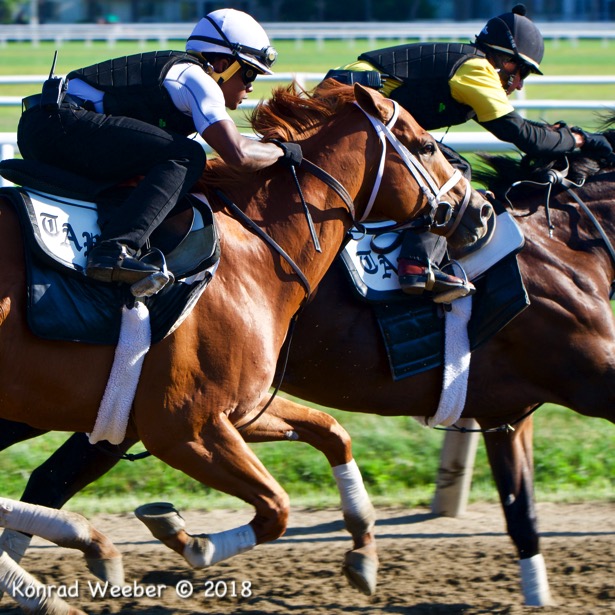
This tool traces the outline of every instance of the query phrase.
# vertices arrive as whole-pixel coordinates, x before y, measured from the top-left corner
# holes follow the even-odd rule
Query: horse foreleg
[[[358,467],[352,455],[350,436],[344,428],[332,417],[324,412],[300,405],[278,396],[259,419],[240,431],[247,442],[256,442],[292,440],[306,442],[324,454],[329,462],[339,490],[345,524],[353,539],[353,550],[346,552],[343,570],[351,585],[364,593],[371,595],[376,592],[378,561],[374,534],[375,512],[366,490]]]
[[[16,501],[0,497],[0,526],[28,534],[40,536],[62,547],[78,549],[84,553],[88,569],[98,577],[113,584],[123,584],[124,578],[121,555],[110,540],[103,534],[97,530],[81,515],[74,513]]]
[[[208,566],[248,550],[259,544],[277,539],[285,533],[290,507],[288,496],[244,441],[226,415],[221,415],[203,425],[200,435],[191,441],[169,443],[169,430],[161,430],[153,439],[151,433],[142,440],[149,451],[164,462],[208,486],[241,499],[255,507],[256,514],[250,523],[235,529],[215,534],[192,536],[185,531],[183,520],[170,504],[147,505],[137,509],[137,515],[148,527],[154,536],[161,540],[169,547],[183,556],[192,567],[199,568]]]
[[[532,418],[529,417],[515,426],[515,432],[505,432],[485,433],[484,439],[489,460],[505,516],[508,533],[516,547],[519,557],[522,591],[526,606],[548,606],[553,604],[549,588],[544,558],[540,552],[534,496],[533,469],[533,449],[532,445],[533,427]]]

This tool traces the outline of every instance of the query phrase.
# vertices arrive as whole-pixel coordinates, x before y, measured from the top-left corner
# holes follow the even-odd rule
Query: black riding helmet
[[[498,52],[511,54],[516,59],[527,65],[531,72],[543,75],[539,67],[544,55],[544,43],[542,35],[536,26],[529,18],[525,17],[527,11],[525,5],[519,3],[509,12],[490,19],[476,38],[475,42],[478,47],[487,46]]]

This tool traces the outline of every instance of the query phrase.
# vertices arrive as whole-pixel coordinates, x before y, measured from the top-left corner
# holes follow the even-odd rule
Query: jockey
[[[525,79],[530,73],[539,74],[544,51],[543,37],[533,22],[526,15],[525,5],[519,4],[510,11],[489,20],[472,44],[450,43],[427,43],[407,44],[364,53],[352,64],[330,72],[326,75],[344,83],[360,82],[377,88],[386,96],[398,102],[409,111],[424,129],[433,130],[461,124],[472,119],[503,141],[512,143],[523,152],[534,156],[566,154],[578,148],[606,156],[613,150],[603,135],[587,133],[578,128],[570,128],[563,123],[554,125],[526,120],[517,113],[507,97],[516,90],[521,90]],[[399,280],[403,290],[410,294],[421,294],[426,290],[431,292],[436,302],[447,302],[475,291],[472,285],[437,268],[446,254],[446,239],[433,234],[405,231],[398,266]],[[445,156],[470,179],[471,171],[470,164],[452,149],[439,144]]]
[[[297,144],[279,145],[261,142],[242,136],[226,109],[235,110],[253,89],[253,82],[259,74],[270,74],[277,55],[262,27],[248,14],[231,8],[212,11],[197,23],[186,43],[186,51],[156,51],[118,58],[69,72],[66,93],[59,91],[55,104],[45,104],[45,93],[24,99],[24,110],[18,126],[18,146],[23,157],[55,165],[94,179],[124,180],[136,176],[144,177],[102,228],[100,240],[87,256],[86,275],[97,280],[132,284],[159,271],[157,266],[139,259],[140,252],[152,232],[201,176],[206,164],[206,156],[202,145],[189,136],[198,132],[226,163],[245,171],[257,171],[281,159],[290,164],[300,161],[301,151]]]

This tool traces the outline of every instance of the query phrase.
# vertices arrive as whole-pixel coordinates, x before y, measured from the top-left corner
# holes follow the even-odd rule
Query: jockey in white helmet
[[[230,66],[234,70],[222,78],[227,79],[238,70],[254,71],[254,78],[258,74],[273,74],[271,67],[277,59],[277,52],[271,45],[265,30],[250,15],[234,9],[221,9],[212,12],[198,22],[188,39],[186,45],[186,52],[208,58],[212,54],[224,54],[231,55],[236,60],[236,64]]]
[[[144,177],[102,229],[99,241],[89,252],[85,274],[95,280],[133,284],[146,278],[159,279],[159,267],[140,259],[141,251],[152,232],[202,175],[206,161],[204,149],[190,136],[197,132],[227,164],[246,171],[255,171],[271,165],[280,159],[289,164],[299,164],[302,152],[297,144],[264,143],[241,135],[226,109],[236,109],[253,89],[253,82],[258,74],[269,74],[277,55],[262,27],[249,14],[231,9],[215,10],[199,21],[186,44],[186,51],[157,51],[117,58],[69,72],[67,94],[50,108],[39,94],[24,100],[25,110],[18,126],[18,143],[23,157],[68,169],[88,177],[120,181],[137,176]]]

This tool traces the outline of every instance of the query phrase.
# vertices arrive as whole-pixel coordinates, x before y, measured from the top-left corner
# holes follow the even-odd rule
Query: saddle
[[[47,164],[17,159],[0,160],[0,175],[17,185],[12,188],[1,188],[0,193],[12,203],[22,226],[27,267],[28,321],[33,333],[47,339],[116,345],[120,332],[122,306],[132,307],[135,300],[127,286],[100,282],[88,278],[84,275],[87,254],[98,238],[100,227],[125,197],[127,188],[118,186],[114,183],[91,180]],[[160,251],[175,279],[154,296],[140,298],[149,309],[153,343],[163,339],[184,319],[213,276],[220,257],[220,244],[214,217],[204,197],[188,194],[150,237],[151,247]]]
[[[357,298],[370,304],[378,324],[386,350],[393,379],[398,380],[444,365],[445,331],[445,307],[421,296],[409,296],[402,291],[397,278],[397,257],[400,250],[401,240],[398,232],[378,236],[374,231],[383,223],[366,224],[367,234],[348,242],[337,261],[344,271]],[[466,276],[476,287],[476,293],[472,297],[472,309],[468,327],[468,336],[471,350],[475,349],[493,336],[529,305],[529,299],[522,280],[516,257],[524,243],[524,238],[512,216],[503,210],[497,217],[494,230],[489,241],[477,250],[454,262],[456,275]]]

